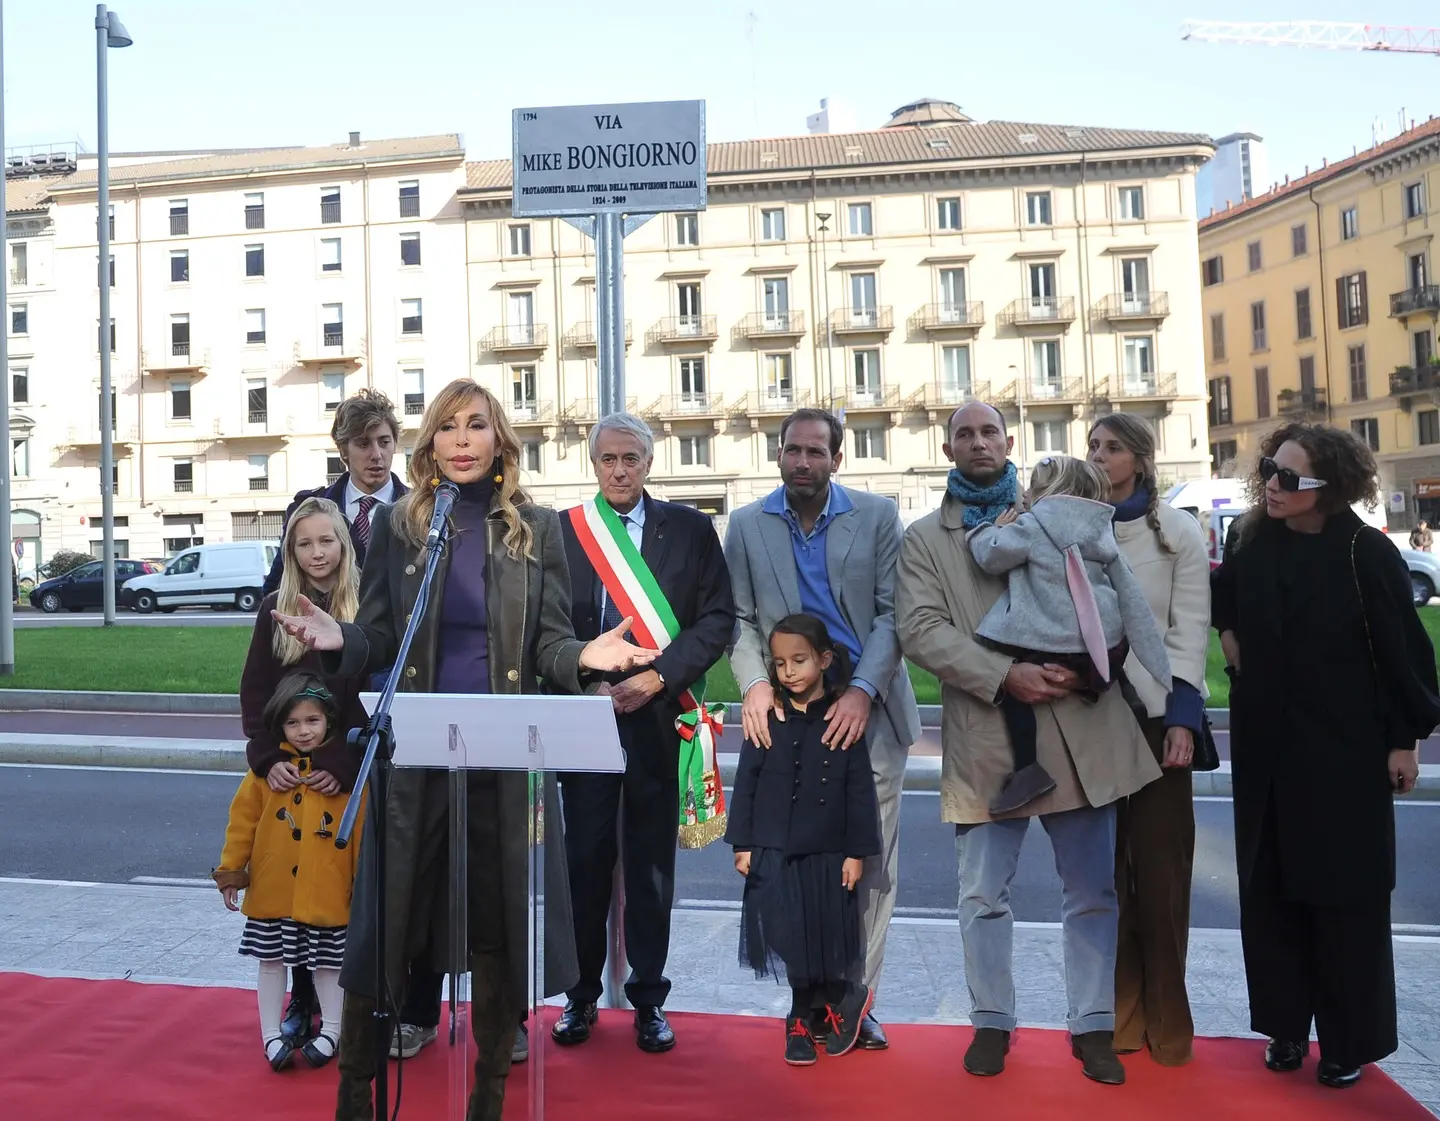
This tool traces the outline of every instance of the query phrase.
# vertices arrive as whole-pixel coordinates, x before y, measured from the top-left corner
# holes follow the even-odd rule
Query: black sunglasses
[[[1259,462],[1259,474],[1263,481],[1267,482],[1275,478],[1280,489],[1287,492],[1318,489],[1327,485],[1325,481],[1300,475],[1292,469],[1280,467],[1272,457],[1262,457]]]

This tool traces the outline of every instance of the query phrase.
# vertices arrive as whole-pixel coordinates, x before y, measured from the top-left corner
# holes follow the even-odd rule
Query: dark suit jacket
[[[781,850],[788,855],[837,853],[861,859],[881,852],[878,801],[867,744],[863,736],[846,751],[830,749],[821,742],[827,726],[823,718],[833,698],[825,698],[801,713],[788,705],[784,722],[770,715],[772,747],[766,751],[748,740],[742,745],[729,811],[726,843],[741,851],[762,847]]]
[[[736,614],[729,573],[720,541],[709,516],[687,506],[656,500],[646,493],[641,552],[682,629],[652,666],[665,680],[665,690],[639,711],[619,719],[622,743],[634,732],[655,730],[678,744],[673,722],[679,714],[679,696],[723,656],[734,630]],[[571,618],[577,638],[587,642],[601,634],[602,583],[581,547],[567,513],[560,516],[573,594]]]
[[[282,543],[286,528],[294,512],[304,500],[313,497],[325,498],[337,503],[344,517],[346,489],[349,483],[349,475],[346,471],[334,484],[298,492],[286,510],[281,529]],[[284,565],[284,552],[283,547],[277,554],[263,587],[263,595],[269,595],[278,591]],[[366,554],[365,547],[356,536],[350,521],[346,516],[346,523],[350,530],[358,567],[363,568]],[[394,488],[392,502],[407,493],[408,489],[393,472],[390,478]]]

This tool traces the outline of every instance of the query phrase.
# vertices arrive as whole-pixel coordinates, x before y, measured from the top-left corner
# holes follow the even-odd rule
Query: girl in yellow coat
[[[247,915],[239,952],[259,960],[258,1002],[261,1031],[267,1060],[276,1072],[291,1064],[298,1041],[281,1035],[281,1019],[287,966],[313,969],[322,1018],[321,1033],[298,1049],[311,1066],[322,1066],[336,1055],[343,996],[339,984],[360,836],[343,850],[335,848],[334,835],[349,798],[332,775],[312,767],[312,754],[339,733],[335,698],[318,677],[299,672],[282,680],[263,715],[300,775],[300,784],[291,790],[276,791],[251,772],[246,774],[233,800],[220,866],[212,873],[227,907]],[[239,890],[244,889],[243,906],[236,906]]]

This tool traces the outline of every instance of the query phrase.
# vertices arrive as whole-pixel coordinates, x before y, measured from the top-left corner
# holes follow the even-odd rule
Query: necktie
[[[354,532],[362,547],[367,549],[370,542],[371,528],[371,511],[378,501],[374,496],[365,495],[358,499],[358,510],[352,525]]]
[[[602,592],[603,603],[602,610],[601,627],[602,631],[610,631],[621,624],[623,618],[617,606],[608,592]],[[621,515],[622,526],[628,533],[631,520],[628,515]]]

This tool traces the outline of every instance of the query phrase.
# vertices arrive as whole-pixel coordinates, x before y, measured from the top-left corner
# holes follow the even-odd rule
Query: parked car
[[[181,606],[209,606],[218,610],[232,607],[245,612],[254,612],[262,600],[261,587],[279,549],[277,542],[246,541],[196,546],[180,553],[170,560],[162,572],[140,576],[126,583],[122,589],[120,602],[142,614],[156,611],[171,612]]]
[[[61,576],[43,581],[35,586],[29,596],[30,606],[49,613],[56,613],[63,609],[74,612],[103,606],[103,565],[97,560],[82,565]],[[118,604],[123,586],[130,579],[159,571],[158,567],[148,562],[128,559],[117,559],[115,563],[115,580]]]

